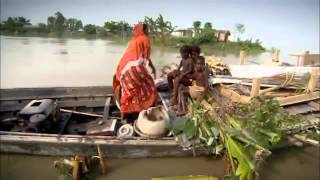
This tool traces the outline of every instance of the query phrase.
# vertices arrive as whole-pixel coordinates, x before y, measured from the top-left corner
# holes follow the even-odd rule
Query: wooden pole
[[[73,166],[72,172],[73,180],[80,180],[79,165],[79,161],[75,160],[77,159],[72,159],[74,160],[71,160],[72,168]]]
[[[245,51],[241,50],[240,53],[239,62],[240,60],[240,65],[243,65],[245,60]]]
[[[273,55],[273,61],[276,62],[280,62],[280,50],[279,49],[275,49]]]
[[[255,97],[259,95],[261,80],[259,79],[254,79],[253,82],[251,91],[250,96],[251,97]]]
[[[317,67],[313,67],[312,69],[310,78],[308,84],[308,91],[311,92],[315,91],[317,83],[317,79],[319,72],[319,68]]]
[[[103,157],[103,153],[102,152],[99,144],[97,144],[97,149],[100,163],[102,174],[105,174],[105,168],[106,170],[104,161]]]
[[[300,62],[300,65],[303,66],[307,64],[309,62],[307,60],[310,53],[309,51],[305,51],[304,55],[302,55],[302,62]]]

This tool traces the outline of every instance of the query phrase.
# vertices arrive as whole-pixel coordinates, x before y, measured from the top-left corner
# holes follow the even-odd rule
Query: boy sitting
[[[189,46],[185,45],[180,48],[180,52],[182,59],[178,68],[179,69],[172,71],[174,72],[169,73],[167,77],[169,88],[170,93],[172,93],[172,97],[170,101],[171,106],[172,105],[176,105],[177,104],[177,100],[179,84],[182,84],[186,86],[190,86],[192,83],[190,79],[191,79],[191,75],[193,72],[194,65],[193,61],[190,57],[191,50]],[[182,71],[181,69],[182,67]]]
[[[190,95],[192,99],[196,100],[197,101],[202,101],[207,93],[208,89],[208,70],[206,69],[205,60],[203,56],[200,56],[196,58],[195,70],[191,76],[191,77],[194,81],[194,85],[187,87],[181,84],[179,87],[179,94],[178,100],[179,98],[179,103],[177,115],[183,115],[187,113],[187,109],[188,97]]]
[[[196,59],[200,56],[201,50],[199,46],[195,45],[194,45],[192,46],[191,47],[191,57],[193,60],[195,65],[195,63]]]

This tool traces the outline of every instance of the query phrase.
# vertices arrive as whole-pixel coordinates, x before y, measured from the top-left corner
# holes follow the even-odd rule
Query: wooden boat
[[[61,123],[65,126],[71,121],[77,121],[77,118],[89,117],[94,118],[99,118],[116,119],[120,117],[112,92],[111,87],[59,87],[55,88],[33,88],[1,89],[0,92],[0,153],[17,153],[37,155],[65,156],[70,155],[97,155],[97,146],[98,144],[105,156],[116,158],[131,158],[154,157],[174,157],[183,156],[202,155],[208,155],[208,151],[201,147],[194,150],[183,150],[173,137],[166,137],[157,139],[153,139],[135,136],[136,137],[120,138],[115,135],[111,136],[69,134],[61,130],[52,134],[46,133],[15,132],[3,126],[3,122],[12,120],[22,108],[26,106],[31,100],[38,99],[53,99],[57,104],[61,117]],[[310,117],[312,119],[320,117],[320,112],[309,104],[301,104],[288,106],[288,111]],[[161,95],[162,102],[167,101],[165,96]],[[294,140],[290,144],[298,141]],[[299,108],[303,105],[303,109]]]
[[[0,151],[3,153],[18,153],[38,155],[43,155],[62,156],[78,154],[83,155],[97,155],[97,151],[96,146],[99,145],[106,157],[125,158],[155,157],[174,156],[190,156],[194,153],[191,150],[185,151],[177,144],[173,137],[166,137],[158,139],[149,139],[141,137],[120,138],[116,136],[97,136],[64,134],[63,132],[52,134],[43,133],[13,132],[0,126]],[[1,89],[0,106],[0,121],[6,121],[13,117],[32,100],[37,99],[51,99],[55,100],[58,107],[62,109],[61,113],[64,115],[61,121],[67,123],[72,115],[97,117],[98,118],[105,116],[110,119],[113,118],[119,118],[119,112],[115,104],[112,93],[111,87],[59,87],[57,88],[29,88],[7,89]],[[197,154],[206,154],[208,153],[200,149]]]

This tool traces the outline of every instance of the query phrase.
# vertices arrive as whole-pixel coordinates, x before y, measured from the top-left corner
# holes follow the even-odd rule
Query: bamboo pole
[[[241,50],[240,53],[239,62],[240,60],[240,65],[243,65],[245,61],[245,51]]]
[[[77,159],[72,159],[74,160],[71,160],[72,168],[73,166],[72,172],[73,180],[80,180],[79,167],[79,161],[75,160]]]
[[[99,159],[102,172],[102,174],[105,174],[105,165],[102,152],[99,144],[97,144],[97,148]]]
[[[278,49],[277,48],[274,52],[273,56],[273,60],[276,62],[280,62],[280,50]]]
[[[300,62],[300,66],[302,66],[306,65],[308,56],[309,56],[310,52],[308,51],[304,51],[306,52],[302,55],[301,59],[302,58]]]
[[[259,79],[254,79],[253,82],[251,91],[250,96],[251,97],[255,97],[259,95],[261,80]]]
[[[308,84],[308,91],[310,92],[314,92],[316,88],[317,83],[317,79],[319,72],[319,68],[317,67],[313,67],[312,69],[310,78]]]
[[[90,113],[86,113],[77,111],[71,110],[60,108],[60,111],[63,112],[67,112],[77,114],[91,116],[101,118],[103,118],[103,115],[101,115]]]

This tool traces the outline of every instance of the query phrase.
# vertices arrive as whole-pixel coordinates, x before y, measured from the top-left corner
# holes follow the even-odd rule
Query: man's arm
[[[192,59],[188,59],[188,62],[186,70],[183,70],[183,71],[180,76],[180,79],[182,79],[185,75],[190,74],[192,73],[193,69],[193,64]]]
[[[179,66],[178,65],[178,70],[179,72],[182,66],[182,61],[181,59]]]

